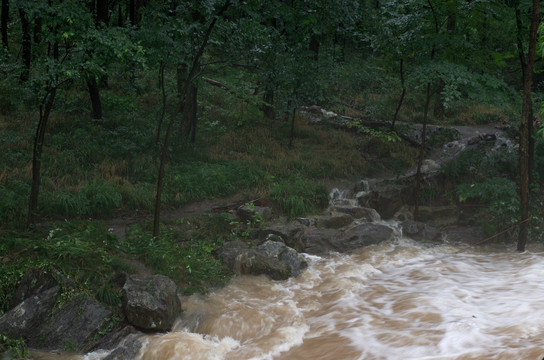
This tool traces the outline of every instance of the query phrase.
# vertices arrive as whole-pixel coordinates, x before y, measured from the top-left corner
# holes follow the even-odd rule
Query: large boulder
[[[336,213],[326,216],[320,216],[316,219],[316,223],[317,227],[326,228],[339,229],[345,227],[349,225],[354,221],[351,215],[344,213]]]
[[[95,339],[106,327],[111,316],[111,311],[91,298],[84,296],[77,296],[56,309],[55,304],[59,287],[55,286],[40,293],[26,299],[0,318],[0,332],[12,338],[23,339],[29,347],[49,350],[68,349],[73,351],[80,350],[88,350],[91,344]]]
[[[138,339],[134,339],[125,343],[121,344],[107,355],[103,360],[131,360],[137,358],[137,356],[142,347],[142,342]]]
[[[279,236],[286,245],[294,249],[298,252],[303,252],[305,245],[302,241],[303,234],[307,231],[307,227],[310,225],[310,221],[308,219],[308,223],[304,225],[299,222],[297,223],[289,222],[291,223],[277,223],[259,231],[258,237],[262,242],[270,235],[275,235]]]
[[[14,339],[23,339],[28,346],[40,348],[47,344],[41,344],[39,336],[41,327],[45,324],[51,315],[54,306],[56,301],[56,296],[60,288],[57,286],[53,287],[27,298],[12,309],[0,317],[0,332]]]
[[[149,275],[131,275],[127,280],[123,287],[123,307],[127,320],[136,327],[143,330],[156,331],[169,331],[174,323],[181,310],[181,303],[178,296],[176,284],[172,280],[165,276],[161,275],[147,276]]]
[[[327,254],[333,252],[341,252],[339,253],[351,252],[357,249],[370,245],[378,244],[384,241],[393,239],[396,234],[393,229],[385,225],[373,223],[364,223],[344,231],[338,231],[330,229],[317,229],[305,235],[304,240],[307,245],[305,251],[310,254],[321,255]]]
[[[19,285],[17,287],[10,302],[10,309],[11,309],[30,297],[41,293],[46,290],[50,289],[59,285],[59,281],[66,285],[67,281],[64,275],[58,270],[52,267],[48,269],[33,268],[28,270],[25,274]]]
[[[282,238],[278,235],[273,234],[269,234],[264,242],[255,248],[249,248],[249,246],[243,243],[235,241],[225,243],[216,253],[223,263],[233,271],[240,274],[259,275],[265,275],[275,280],[283,280],[288,278],[297,276],[307,267],[307,263],[302,255],[282,242]]]
[[[363,191],[357,194],[357,198],[360,206],[372,208],[376,210],[384,220],[391,219],[400,208],[404,205],[411,202],[413,189],[407,185],[402,185],[382,183],[377,183],[372,187],[370,191]]]
[[[39,347],[45,349],[64,349],[73,351],[80,350],[89,350],[100,333],[106,329],[112,320],[112,313],[108,308],[87,296],[79,295],[59,307],[53,314],[42,326],[39,332]],[[29,343],[30,347],[36,345]]]
[[[364,220],[370,222],[376,222],[381,220],[381,217],[375,209],[363,207],[355,206],[334,206],[334,210],[338,212],[347,214],[356,219]]]
[[[403,235],[417,241],[436,241],[441,239],[441,233],[436,227],[420,222],[412,220],[405,220],[401,225]]]

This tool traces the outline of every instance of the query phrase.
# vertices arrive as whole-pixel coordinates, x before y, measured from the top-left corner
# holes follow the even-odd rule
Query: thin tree
[[[212,21],[210,22],[198,51],[193,59],[192,65],[181,92],[178,104],[175,110],[169,120],[164,137],[164,140],[162,146],[159,167],[159,172],[157,182],[154,214],[153,235],[154,238],[158,238],[160,234],[160,216],[162,197],[165,167],[169,143],[174,121],[183,109],[186,97],[198,67],[200,59],[208,42],[212,31],[218,19],[228,8],[231,5],[230,0],[227,0],[223,6],[214,17]]]
[[[2,39],[2,43],[6,50],[9,48],[8,38],[8,34],[9,10],[9,0],[2,0],[1,7],[0,29]]]
[[[45,134],[47,125],[55,99],[58,86],[59,86],[57,79],[55,78],[54,80],[50,81],[46,87],[46,92],[40,103],[39,110],[39,119],[34,138],[33,149],[31,194],[30,194],[26,225],[29,228],[33,226],[35,222],[35,217],[37,208],[39,191],[41,178],[41,164],[43,149]],[[59,47],[56,41],[53,46],[53,59],[58,62],[59,56]]]
[[[529,37],[529,46],[527,58],[527,66],[524,75],[524,86],[523,95],[522,114],[519,131],[520,135],[519,154],[520,188],[520,211],[521,221],[518,235],[517,250],[524,251],[527,239],[528,231],[529,207],[529,166],[528,143],[528,130],[531,112],[531,92],[533,77],[538,27],[540,20],[540,0],[533,0],[533,8],[531,18]]]

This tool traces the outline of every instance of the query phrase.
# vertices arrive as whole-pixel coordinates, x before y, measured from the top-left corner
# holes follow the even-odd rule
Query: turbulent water
[[[282,282],[259,277],[242,276],[234,279],[228,286],[204,297],[195,295],[184,302],[184,317],[191,319],[200,319],[196,332],[188,332],[181,321],[175,331],[164,335],[146,337],[138,359],[223,359],[227,360],[254,359],[385,359],[389,360],[402,359],[544,359],[544,251],[536,248],[521,254],[510,248],[500,247],[472,248],[461,245],[425,245],[403,238],[386,244],[365,248],[355,254],[323,257],[308,256],[309,268],[298,278]],[[87,360],[102,358],[106,354],[100,351],[82,357]]]

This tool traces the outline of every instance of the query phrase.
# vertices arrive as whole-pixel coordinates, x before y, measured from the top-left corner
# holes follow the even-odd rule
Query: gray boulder
[[[266,240],[261,244],[255,248],[251,248],[247,245],[239,242],[234,241],[225,243],[222,247],[216,254],[226,266],[236,273],[254,275],[265,275],[275,280],[283,280],[288,278],[297,276],[307,267],[307,263],[302,255],[282,242],[282,238],[278,235],[274,234],[269,234]]]
[[[299,222],[297,223],[278,223],[266,228],[259,231],[258,237],[262,242],[271,234],[279,236],[286,245],[294,249],[298,252],[302,252],[306,246],[302,241],[302,237],[310,223],[308,219],[308,225],[304,225]]]
[[[80,295],[75,297],[55,311],[51,317],[47,322],[43,324],[39,333],[39,342],[44,345],[39,348],[48,349],[88,350],[101,331],[107,328],[112,312],[107,308],[93,299],[87,296]],[[32,343],[27,345],[34,346]]]
[[[384,241],[390,240],[394,238],[395,234],[394,230],[386,225],[371,223],[364,223],[343,232],[330,229],[316,229],[305,236],[305,241],[307,245],[305,251],[310,254],[321,255],[327,254],[333,252],[341,252],[339,253],[351,252],[357,249],[370,245],[378,244]]]
[[[378,183],[369,191],[361,192],[356,195],[360,206],[372,208],[376,210],[384,220],[391,219],[399,209],[400,209],[406,204],[411,202],[413,189],[407,185],[398,185],[394,184]]]
[[[107,355],[103,360],[131,360],[136,358],[142,346],[142,342],[138,339],[133,340],[129,341],[125,344],[120,345]]]
[[[317,218],[317,227],[326,228],[339,229],[349,225],[353,222],[353,218],[349,214],[343,213],[338,214],[334,214],[327,216],[321,216]]]
[[[169,331],[174,323],[181,310],[181,303],[178,296],[176,284],[166,276],[160,275],[149,276],[145,275],[132,275],[127,280],[123,288],[123,307],[127,321],[139,329],[155,331]]]
[[[98,335],[107,326],[112,312],[91,298],[84,296],[77,296],[54,310],[57,295],[59,287],[55,286],[25,300],[0,318],[0,332],[12,338],[24,340],[29,347],[50,350],[65,349],[72,350],[87,350]]]
[[[15,291],[10,302],[10,309],[13,308],[25,300],[46,290],[50,289],[59,285],[57,279],[59,279],[66,286],[67,281],[61,272],[54,268],[46,269],[33,268],[28,270]]]
[[[441,239],[441,232],[435,227],[421,222],[410,220],[408,220],[401,223],[403,235],[417,241],[436,241]]]
[[[12,309],[0,317],[0,332],[14,339],[23,339],[29,347],[41,348],[46,344],[41,344],[39,336],[41,327],[46,323],[51,314],[56,301],[56,295],[60,288],[57,285],[40,293],[27,298]]]
[[[356,219],[359,219],[371,222],[376,222],[381,220],[381,217],[375,209],[363,207],[355,206],[334,206],[334,210],[338,212],[347,214]]]

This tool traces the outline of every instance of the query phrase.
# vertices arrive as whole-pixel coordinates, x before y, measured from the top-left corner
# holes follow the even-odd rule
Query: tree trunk
[[[231,5],[230,0],[227,0],[223,6],[213,19],[207,29],[198,51],[193,60],[193,63],[188,75],[181,93],[179,101],[177,106],[169,121],[164,138],[161,151],[161,155],[159,163],[159,171],[157,181],[156,194],[154,210],[153,237],[158,239],[160,232],[160,214],[165,168],[170,136],[172,131],[174,121],[178,115],[182,110],[185,99],[199,63],[201,57],[206,46],[212,31],[218,19],[227,9]]]
[[[261,106],[261,110],[262,110],[265,118],[271,120],[275,119],[274,98],[274,90],[270,89],[266,89],[263,95],[263,100],[264,104]]]
[[[162,104],[161,113],[157,129],[156,140],[156,144],[159,145],[162,131],[162,127],[165,115],[166,109],[166,100],[167,100],[165,88],[165,78],[164,74],[165,70],[165,63],[161,62],[159,69],[159,86],[161,90],[161,96]]]
[[[414,220],[418,221],[419,217],[419,202],[421,183],[421,169],[424,156],[426,150],[425,146],[426,138],[426,131],[428,115],[429,108],[431,96],[431,84],[427,82],[426,95],[426,99],[424,111],[424,115],[422,127],[421,137],[421,144],[419,156],[418,161],[416,177],[416,184],[414,198]]]
[[[100,97],[99,88],[95,78],[91,76],[91,79],[87,80],[87,84],[91,102],[92,108],[91,115],[93,119],[102,119],[102,106]]]
[[[32,170],[32,180],[26,224],[27,228],[32,227],[35,223],[41,177],[41,161],[43,150],[44,138],[48,120],[54,103],[57,88],[57,84],[53,84],[48,90],[46,97],[43,100],[40,105],[40,109],[39,119],[34,139],[33,149]],[[53,47],[53,55],[55,60],[58,60],[58,45],[56,42]]]
[[[311,37],[309,46],[309,50],[313,52],[314,53],[313,57],[314,61],[318,62],[319,56],[320,42],[317,35],[313,34]]]
[[[296,108],[294,108],[293,111],[291,123],[290,135],[289,148],[292,149],[294,140],[294,131],[296,115]]]
[[[184,105],[183,116],[184,121],[187,125],[186,134],[190,139],[191,143],[195,144],[196,138],[196,134],[198,119],[197,115],[198,105],[198,88],[193,82],[189,89],[187,96],[187,100]]]
[[[394,131],[396,121],[402,105],[405,96],[406,90],[404,76],[404,69],[403,67],[404,59],[400,59],[400,64],[399,68],[402,91],[395,112],[391,125],[391,131]]]
[[[2,43],[5,48],[7,49],[9,48],[8,35],[7,28],[8,30],[9,16],[9,0],[2,0],[1,8],[0,29],[2,39]]]
[[[26,12],[21,8],[18,9],[21,22],[22,36],[22,53],[23,69],[21,73],[20,78],[22,82],[26,82],[29,78],[30,74],[31,60],[31,27]]]
[[[522,115],[520,127],[519,162],[520,170],[520,211],[521,221],[518,236],[517,251],[524,251],[527,239],[528,231],[529,207],[529,175],[528,170],[529,166],[528,147],[528,132],[531,110],[531,94],[535,57],[538,27],[540,18],[540,0],[533,0],[533,6],[530,29],[529,40],[529,49],[527,59],[527,67],[525,72],[523,96]]]

